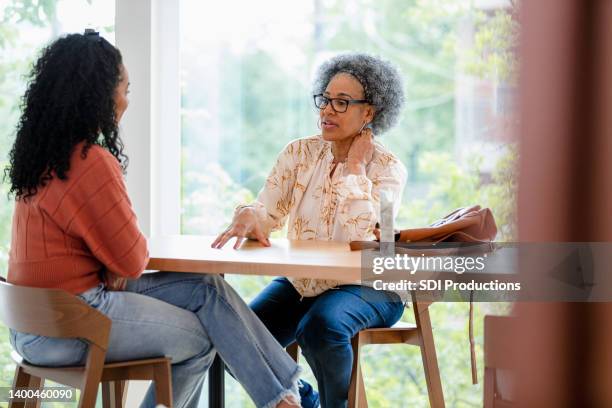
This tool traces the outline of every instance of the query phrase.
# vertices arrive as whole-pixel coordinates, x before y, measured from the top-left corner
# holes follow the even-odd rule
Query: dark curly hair
[[[122,57],[120,51],[96,33],[87,30],[85,34],[71,34],[56,40],[43,49],[28,78],[29,85],[22,99],[22,113],[16,129],[16,138],[9,155],[10,160],[4,175],[10,179],[10,194],[14,194],[17,198],[26,200],[37,193],[38,189],[54,177],[65,180],[70,167],[70,157],[76,145],[84,141],[81,157],[85,158],[90,147],[95,144],[107,149],[118,160],[124,171],[127,166],[127,157],[123,153],[123,144],[119,136],[115,113],[114,92],[121,79]]]
[[[348,73],[357,79],[363,87],[365,99],[375,107],[375,115],[371,125],[374,134],[382,134],[397,124],[404,102],[404,94],[402,77],[398,69],[390,62],[378,57],[363,53],[348,53],[338,55],[324,62],[317,70],[313,86],[314,94],[319,94],[324,92],[331,79],[338,73]]]

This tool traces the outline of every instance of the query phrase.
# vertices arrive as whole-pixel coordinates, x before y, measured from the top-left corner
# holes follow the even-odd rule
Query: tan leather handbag
[[[414,242],[419,241],[426,242],[489,242],[494,240],[497,233],[497,227],[492,213],[489,208],[482,208],[478,205],[460,208],[452,212],[443,218],[424,228],[407,229],[399,231],[399,236],[396,240],[402,242]]]
[[[399,230],[395,235],[395,241],[399,243],[418,242],[436,243],[443,242],[488,243],[493,241],[497,233],[497,227],[492,213],[489,208],[482,208],[478,205],[474,205],[469,207],[463,207],[455,210],[446,216],[427,227]],[[367,248],[377,248],[379,243],[372,241],[353,241],[349,244],[352,250],[359,250]],[[374,233],[379,240],[380,237],[380,229],[375,229]]]

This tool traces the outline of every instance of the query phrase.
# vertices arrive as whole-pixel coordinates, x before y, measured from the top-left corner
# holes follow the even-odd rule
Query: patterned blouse
[[[366,176],[349,174],[345,163],[339,163],[332,176],[333,163],[332,144],[318,135],[292,141],[282,151],[255,202],[250,205],[255,207],[260,222],[266,235],[283,227],[288,218],[288,239],[307,240],[329,240],[349,242],[355,240],[374,240],[373,230],[379,215],[380,190],[387,190],[391,192],[394,204],[394,217],[398,212],[406,179],[406,169],[400,161],[376,141],[372,161],[366,166]],[[302,296],[315,296],[338,285],[339,281],[298,278],[288,278]]]

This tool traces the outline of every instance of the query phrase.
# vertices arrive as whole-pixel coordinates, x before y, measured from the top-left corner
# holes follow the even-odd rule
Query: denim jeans
[[[139,279],[130,281],[123,292],[107,291],[102,284],[79,295],[90,305],[106,315],[112,320],[112,325],[106,362],[164,356],[172,358],[172,375],[173,399],[175,407],[197,407],[205,375],[216,353],[220,355],[258,407],[274,407],[287,395],[297,395],[297,380],[301,370],[284,351],[261,322],[232,288],[220,276],[166,272],[142,275]],[[78,339],[57,339],[12,331],[11,342],[18,353],[32,364],[52,366],[84,365],[87,348],[86,342]],[[141,406],[155,407],[154,387],[150,387]]]
[[[372,288],[358,285],[345,285],[327,291],[315,297],[302,297],[286,278],[276,278],[249,305],[283,347],[297,341],[317,380],[319,396],[307,382],[301,380],[300,391],[303,408],[315,408],[320,400],[322,408],[341,408],[347,406],[353,355],[351,344],[352,337],[363,329],[377,327],[390,327],[400,319],[404,308],[399,296],[391,292],[378,291]]]

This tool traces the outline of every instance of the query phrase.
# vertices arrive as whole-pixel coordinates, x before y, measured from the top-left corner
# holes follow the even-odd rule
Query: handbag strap
[[[473,330],[473,322],[474,318],[473,314],[473,291],[470,291],[469,312],[469,335],[470,349],[471,367],[472,381],[473,385],[478,384],[477,365],[475,349],[475,344]]]

